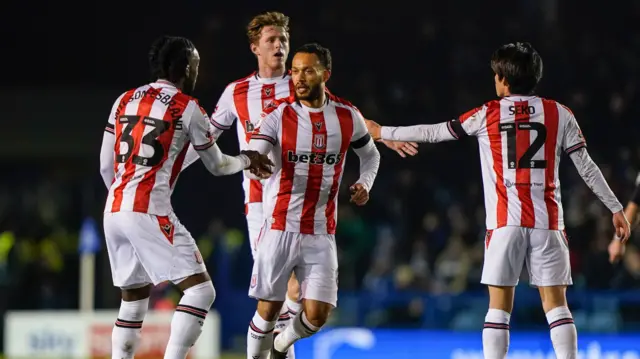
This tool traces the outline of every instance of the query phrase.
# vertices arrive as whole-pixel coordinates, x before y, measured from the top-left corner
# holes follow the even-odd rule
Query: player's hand
[[[391,141],[383,140],[378,140],[390,149],[398,153],[401,157],[406,158],[408,154],[410,156],[415,156],[418,152],[418,144],[414,142]]]
[[[608,247],[609,259],[610,263],[614,264],[621,260],[623,257],[626,249],[626,245],[619,240],[617,236],[613,238]]]
[[[369,199],[369,195],[368,191],[365,186],[359,183],[356,183],[350,187],[351,197],[350,202],[355,204],[359,206],[363,206],[367,203]]]
[[[364,120],[370,135],[374,141],[380,140],[381,138],[381,126],[377,123],[375,121],[369,120]]]
[[[270,159],[266,155],[258,153],[259,152],[247,150],[245,151],[241,151],[241,153],[247,156],[251,162],[249,167],[247,169],[253,174],[261,179],[265,179],[270,177],[273,171],[273,167],[274,165]]]
[[[615,233],[621,243],[624,245],[630,236],[630,225],[623,211],[620,211],[613,214],[612,220],[616,233]]]

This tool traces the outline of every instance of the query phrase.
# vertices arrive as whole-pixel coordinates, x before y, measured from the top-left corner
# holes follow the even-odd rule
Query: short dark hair
[[[332,60],[331,53],[329,49],[322,46],[317,43],[310,43],[300,46],[294,53],[294,55],[298,53],[306,53],[315,54],[318,58],[321,64],[331,73],[332,67]]]
[[[185,76],[185,69],[189,63],[190,56],[195,47],[190,40],[182,37],[170,36],[163,36],[154,41],[149,52],[149,63],[152,80],[163,78],[175,83],[179,82],[180,79]]]
[[[543,63],[540,56],[530,43],[526,42],[516,42],[503,45],[494,52],[491,58],[491,69],[498,75],[500,79],[506,78],[509,89],[512,94],[520,94],[525,95],[533,93],[541,78],[543,73]]]

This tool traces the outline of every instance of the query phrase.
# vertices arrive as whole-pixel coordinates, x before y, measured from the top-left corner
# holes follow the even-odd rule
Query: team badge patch
[[[316,149],[324,149],[326,146],[326,135],[322,134],[315,134],[313,138],[313,144]]]

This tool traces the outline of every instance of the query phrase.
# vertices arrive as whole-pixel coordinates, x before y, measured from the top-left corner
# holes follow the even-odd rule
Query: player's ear
[[[189,78],[190,71],[191,65],[189,64],[188,63],[185,69],[185,78]]]
[[[323,72],[323,81],[326,82],[328,81],[331,75],[331,72],[330,71],[325,69]]]
[[[250,46],[250,48],[253,54],[257,56],[259,55],[259,48],[257,44],[255,43],[251,43]]]

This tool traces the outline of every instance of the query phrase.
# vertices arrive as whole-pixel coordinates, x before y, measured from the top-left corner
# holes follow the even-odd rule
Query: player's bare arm
[[[380,139],[375,140],[382,143],[385,145],[385,146],[394,151],[399,155],[405,159],[407,155],[411,156],[415,156],[418,152],[418,146],[416,142],[406,141],[391,141]],[[366,125],[367,123],[367,127],[376,125],[378,124],[374,121],[366,119],[365,120]]]

